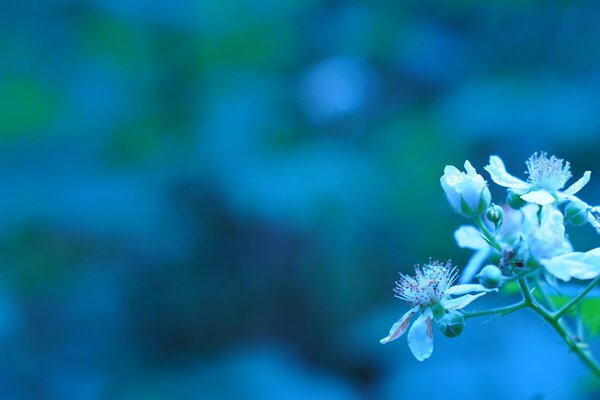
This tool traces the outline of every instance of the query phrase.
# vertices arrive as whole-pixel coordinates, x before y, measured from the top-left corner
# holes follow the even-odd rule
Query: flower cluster
[[[458,277],[457,268],[450,263],[430,262],[423,266],[416,266],[414,276],[401,274],[394,289],[396,297],[407,302],[411,307],[392,327],[381,343],[385,344],[400,337],[408,330],[408,346],[417,360],[422,361],[431,356],[433,349],[433,322],[437,323],[446,336],[453,337],[461,333],[469,313],[460,310],[487,292],[498,290],[505,280],[518,280],[526,288],[528,279],[544,279],[551,287],[558,288],[558,280],[567,281],[573,279],[588,280],[600,277],[600,247],[584,252],[575,252],[566,232],[566,224],[579,225],[590,223],[600,234],[600,207],[592,207],[575,196],[590,180],[591,172],[587,170],[580,179],[564,190],[565,185],[572,176],[569,163],[543,152],[533,154],[526,163],[528,179],[522,180],[508,173],[502,160],[497,156],[491,156],[485,169],[493,182],[507,189],[506,205],[500,206],[493,203],[487,182],[467,160],[464,165],[465,173],[452,166],[446,166],[440,182],[451,208],[456,212],[473,220],[476,226],[464,225],[455,230],[454,236],[458,246],[476,251]],[[523,303],[508,308],[513,311],[529,304],[534,300],[523,300]],[[496,260],[497,264],[480,268],[489,260]],[[469,315],[490,315],[492,312],[476,312]],[[412,318],[418,314],[417,318],[409,329]],[[469,283],[476,277],[480,283]],[[523,291],[530,297],[529,289]]]
[[[522,200],[522,204],[512,201],[504,208],[505,220],[502,227],[495,229],[494,238],[504,247],[515,251],[512,262],[518,260],[528,266],[534,268],[540,265],[544,267],[543,276],[552,286],[556,286],[556,278],[568,282],[571,278],[584,279],[592,279],[600,274],[600,247],[586,252],[575,252],[566,234],[565,221],[570,222],[570,218],[577,222],[576,226],[588,222],[597,230],[600,225],[597,216],[597,209],[588,205],[575,196],[590,180],[591,172],[587,170],[581,178],[565,190],[561,191],[571,177],[570,164],[554,156],[548,157],[545,152],[533,154],[526,163],[529,178],[526,182],[507,173],[503,162],[498,156],[491,156],[485,170],[489,172],[492,181],[510,190],[507,198],[516,195]],[[460,282],[469,282],[484,262],[495,251],[482,238],[480,233],[474,226],[461,226],[455,233],[455,238],[459,246],[477,250],[460,277]]]

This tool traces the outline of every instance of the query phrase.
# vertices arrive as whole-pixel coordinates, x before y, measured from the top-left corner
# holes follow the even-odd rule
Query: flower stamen
[[[402,274],[400,278],[396,283],[394,290],[396,297],[408,301],[414,307],[429,307],[445,298],[446,293],[449,288],[457,280],[457,272],[456,267],[452,267],[451,260],[444,264],[436,261],[431,262],[421,267],[418,265],[415,266],[415,277]]]
[[[526,163],[528,171],[525,172],[529,176],[528,180],[531,184],[543,189],[546,189],[550,191],[557,191],[563,188],[568,180],[572,177],[570,170],[570,164],[562,159],[559,159],[554,156],[548,158],[546,152],[540,152],[539,155],[536,151],[529,159]]]

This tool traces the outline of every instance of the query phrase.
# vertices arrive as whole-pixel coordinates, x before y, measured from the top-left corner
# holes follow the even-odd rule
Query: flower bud
[[[588,208],[587,204],[577,201],[570,201],[565,208],[565,212],[564,221],[572,224],[576,226],[584,225],[587,221]]]
[[[504,213],[502,207],[499,206],[495,204],[491,204],[487,211],[486,215],[488,220],[493,223],[497,230],[500,227],[503,221],[504,217]]]
[[[502,273],[500,269],[494,265],[486,265],[477,276],[478,280],[483,286],[489,289],[494,289],[500,287],[502,280]]]
[[[490,204],[491,200],[491,195],[486,183],[482,176],[477,173],[468,160],[464,163],[466,173],[459,171],[455,166],[446,166],[444,170],[444,174],[440,179],[441,184],[448,200],[453,209],[457,212],[465,216],[470,217],[480,216],[486,211]]]
[[[440,328],[443,334],[448,337],[452,338],[457,336],[461,334],[464,329],[465,321],[463,316],[455,312],[450,312],[445,315],[440,321]]]
[[[526,201],[522,199],[520,195],[516,193],[512,190],[508,190],[507,192],[507,196],[506,201],[509,206],[514,209],[517,210],[521,208],[525,205],[526,205]]]

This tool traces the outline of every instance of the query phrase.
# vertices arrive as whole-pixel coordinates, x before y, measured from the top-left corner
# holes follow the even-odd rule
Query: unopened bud
[[[457,336],[461,334],[464,329],[465,321],[463,316],[455,312],[448,312],[440,321],[440,328],[443,334],[448,337],[452,338]]]
[[[491,204],[487,211],[486,215],[488,220],[493,223],[497,230],[502,224],[504,215],[503,208],[495,204]]]
[[[500,287],[502,280],[502,273],[500,269],[494,265],[486,265],[477,276],[480,283],[486,288],[490,289],[494,289]]]
[[[452,166],[447,166],[444,170],[444,174],[440,179],[441,185],[452,208],[457,212],[467,217],[474,217],[483,215],[489,206],[491,199],[491,194],[486,182],[481,175],[477,174],[470,162],[466,160],[465,165],[466,173],[460,171],[456,168]]]
[[[512,208],[516,210],[522,208],[525,204],[526,206],[526,201],[522,199],[520,195],[511,190],[507,190],[507,196],[506,200],[509,206]]]
[[[587,221],[588,208],[587,204],[577,201],[570,201],[567,205],[565,209],[565,213],[564,220],[576,226],[584,225]]]

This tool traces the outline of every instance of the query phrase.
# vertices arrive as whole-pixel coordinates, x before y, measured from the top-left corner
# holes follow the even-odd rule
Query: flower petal
[[[487,249],[489,246],[482,237],[482,235],[479,230],[472,226],[466,225],[461,225],[454,233],[454,237],[459,247],[463,248],[467,248],[475,250]]]
[[[451,165],[446,165],[444,169],[444,175],[451,176],[461,175],[461,171],[456,168],[455,166]]]
[[[419,307],[415,307],[410,310],[403,315],[392,327],[389,332],[388,336],[380,340],[380,344],[385,344],[398,338],[403,335],[407,328],[413,315],[417,312],[418,308]]]
[[[472,165],[467,159],[464,164],[465,169],[467,173],[467,174],[472,175],[477,174],[475,169]]]
[[[428,310],[418,318],[411,327],[408,333],[408,344],[412,353],[418,361],[423,361],[431,356],[433,349],[433,342],[432,319],[430,310]]]
[[[591,171],[586,171],[583,176],[583,177],[578,180],[565,190],[563,192],[564,195],[572,195],[578,192],[589,182],[591,174]]]
[[[463,308],[478,298],[486,294],[485,292],[484,292],[473,295],[469,294],[453,299],[445,299],[440,301],[440,303],[444,309],[449,310],[457,310]]]
[[[531,257],[538,260],[545,259],[550,259],[556,256],[567,253],[572,252],[572,246],[565,236],[564,218],[561,212],[552,205],[546,205],[542,207],[538,217],[539,206],[535,204],[531,204],[522,208],[522,211],[525,216],[525,224],[523,225],[524,243],[523,251],[528,250]]]
[[[461,194],[453,187],[448,184],[448,180],[453,182],[457,182],[456,177],[452,177],[449,175],[445,175],[440,178],[440,182],[448,201],[453,209],[458,212],[460,212]]]
[[[499,289],[489,289],[480,284],[461,284],[450,287],[446,292],[447,295],[461,295],[474,292],[483,292],[496,291]]]
[[[490,156],[489,164],[484,169],[489,173],[492,180],[497,184],[501,186],[510,188],[515,189],[526,189],[530,187],[529,184],[507,173],[503,161],[497,156]]]
[[[560,279],[564,281],[568,281],[572,278],[582,279],[580,280],[592,279],[600,275],[600,248],[596,248],[585,253],[579,252],[572,252],[564,254],[548,259],[544,259],[540,260],[548,272]]]
[[[491,251],[491,246],[486,248],[478,251],[474,253],[467,264],[464,268],[460,276],[459,281],[462,284],[470,282],[476,274],[480,270],[482,265],[487,259]]]
[[[526,228],[535,228],[539,227],[540,221],[539,217],[540,207],[536,204],[527,204],[520,209],[524,216]],[[524,229],[527,231],[530,229]]]
[[[541,205],[545,205],[552,204],[556,199],[548,191],[544,190],[535,190],[537,191],[532,191],[528,193],[521,196],[521,200],[522,199],[530,203],[533,203]]]

